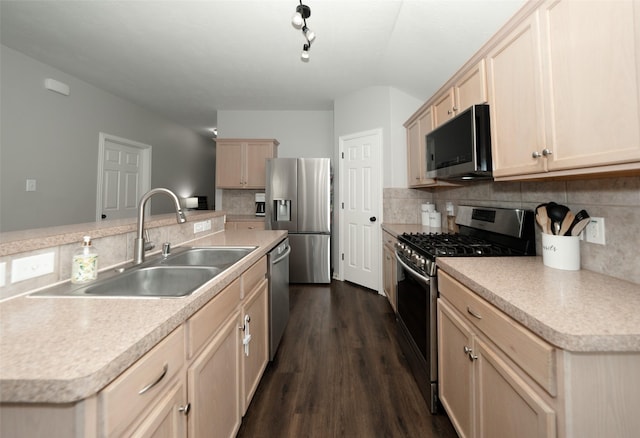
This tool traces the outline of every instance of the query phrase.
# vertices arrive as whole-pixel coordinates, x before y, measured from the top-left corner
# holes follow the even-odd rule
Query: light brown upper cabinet
[[[487,57],[490,107],[491,111],[494,174],[496,178],[517,179],[613,172],[640,169],[640,46],[636,31],[640,26],[640,3],[632,0],[579,2],[567,0],[550,0],[545,2],[491,50]]]
[[[447,89],[433,99],[434,128],[439,126],[448,120],[454,117],[462,111],[475,104],[487,103],[487,78],[484,58],[476,64],[464,72],[454,81],[453,86]]]
[[[434,179],[428,179],[425,177],[426,171],[425,135],[433,129],[433,124],[432,107],[428,106],[423,112],[419,114],[415,120],[411,121],[407,127],[407,139],[408,179],[409,187],[415,187],[424,185],[434,183]]]
[[[266,180],[265,167],[266,158],[277,158],[277,147],[279,143],[276,139],[216,139],[216,188],[231,189],[264,189]]]

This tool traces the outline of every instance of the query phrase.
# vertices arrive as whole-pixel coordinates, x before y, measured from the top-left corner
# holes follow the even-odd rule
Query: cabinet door
[[[474,395],[473,362],[469,357],[469,353],[473,354],[473,334],[467,325],[443,299],[438,299],[438,362],[439,398],[458,434],[461,438],[474,436],[473,432],[474,418],[474,406],[473,401]],[[494,435],[498,436],[510,436],[508,435]]]
[[[481,340],[476,340],[474,352],[477,358],[474,363],[477,383],[476,405],[478,414],[478,438],[506,437],[531,438],[552,438],[556,436],[556,416],[554,410],[496,354],[494,350]]]
[[[463,75],[456,83],[454,87],[456,104],[453,110],[459,113],[476,104],[481,104],[487,102],[487,82],[485,65],[485,61],[482,60]]]
[[[241,335],[242,353],[242,414],[246,412],[268,362],[269,348],[268,301],[268,284],[265,279],[248,296],[242,306],[242,324],[244,328]]]
[[[436,98],[433,105],[434,110],[434,129],[455,116],[455,109],[454,101],[455,97],[453,87]]]
[[[235,436],[241,423],[240,406],[240,383],[239,379],[240,365],[239,333],[240,313],[236,310],[224,324],[210,343],[195,360],[187,372],[187,379],[189,398],[192,409],[188,416],[188,434],[192,437],[222,437],[227,438]]]
[[[397,311],[396,294],[396,261],[394,251],[383,241],[383,282],[384,292],[388,299],[395,313]]]
[[[588,1],[553,0],[545,3],[542,8],[541,17],[546,86],[546,96],[548,108],[546,115],[548,123],[554,129],[547,129],[547,144],[552,153],[548,158],[548,170],[565,169],[640,161],[640,109],[640,56],[637,32],[640,27],[640,3],[636,0],[600,1]]]
[[[184,374],[178,380],[159,397],[157,403],[149,414],[146,415],[142,423],[133,430],[124,434],[142,438],[179,438],[187,436],[187,419],[186,415],[188,414],[186,388]]]
[[[218,142],[216,145],[216,188],[243,188],[244,165],[242,145],[237,143],[229,144]]]
[[[533,173],[545,171],[545,160],[541,155],[535,159],[533,153],[540,154],[545,147],[542,81],[542,75],[539,44],[539,21],[537,11],[529,17],[487,54],[488,84],[492,138],[493,173],[495,177]]]
[[[408,185],[411,187],[420,185],[421,175],[420,162],[421,138],[418,120],[415,120],[407,129],[407,148],[408,170]]]
[[[274,155],[274,147],[272,143],[267,143],[249,142],[246,146],[245,188],[252,189],[261,189],[265,188],[266,182],[266,178],[265,163],[267,158],[272,158]]]

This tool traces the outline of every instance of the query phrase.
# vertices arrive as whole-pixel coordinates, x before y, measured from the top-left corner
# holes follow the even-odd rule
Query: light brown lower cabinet
[[[460,437],[485,438],[503,437],[534,438],[598,438],[605,437],[628,438],[637,437],[640,429],[640,380],[637,375],[640,368],[640,351],[613,352],[609,351],[573,352],[554,347],[440,269],[438,274],[439,295],[438,306],[438,358],[439,398]]]
[[[513,370],[513,365],[507,364],[498,351],[482,339],[444,299],[438,301],[439,334],[441,347],[439,352],[440,368],[440,399],[460,437],[507,437],[536,438],[556,436],[555,412],[532,387]]]
[[[235,437],[268,362],[268,293],[266,255],[219,293],[183,324],[177,328],[96,395],[76,403],[62,404],[0,404],[0,436],[39,438],[81,438],[135,436],[135,437],[174,438],[188,437],[227,438]]]
[[[397,267],[395,256],[394,245],[396,239],[389,233],[387,231],[383,231],[383,289],[394,311],[397,311],[397,293],[396,289]]]

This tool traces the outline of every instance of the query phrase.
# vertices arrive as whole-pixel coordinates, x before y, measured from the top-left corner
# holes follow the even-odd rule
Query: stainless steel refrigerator
[[[331,279],[330,247],[331,227],[331,207],[330,158],[274,158],[266,160],[266,187],[265,196],[266,200],[265,211],[267,229],[288,231],[291,250],[289,275],[291,283],[330,283]]]

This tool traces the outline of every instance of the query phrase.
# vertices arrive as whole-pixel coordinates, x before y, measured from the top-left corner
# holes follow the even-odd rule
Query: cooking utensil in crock
[[[576,215],[570,227],[569,231],[572,236],[576,236],[580,234],[588,224],[590,220],[589,214],[584,210],[580,210]]]
[[[570,210],[566,213],[566,214],[561,224],[560,230],[558,234],[562,236],[565,236],[570,235],[569,231],[573,223],[575,216]]]
[[[549,203],[546,208],[548,217],[552,220],[552,232],[555,234],[559,234],[561,225],[568,211],[570,211],[569,208],[563,205],[554,203]]]
[[[549,230],[550,222],[547,213],[546,208],[547,204],[544,203],[537,206],[535,212],[536,210],[536,221],[541,228],[543,233],[550,234]]]

